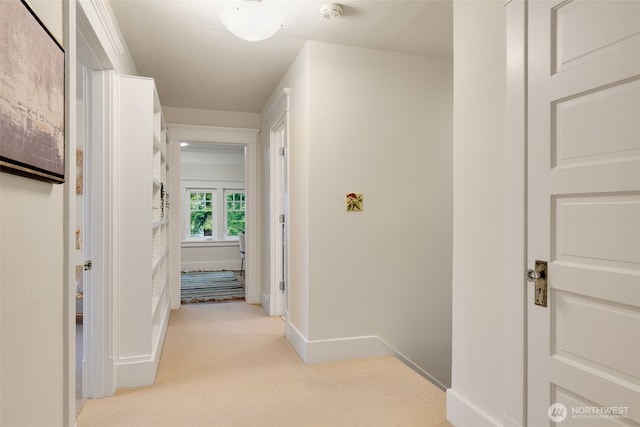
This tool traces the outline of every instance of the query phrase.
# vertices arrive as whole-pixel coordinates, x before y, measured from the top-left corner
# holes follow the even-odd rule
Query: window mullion
[[[224,217],[225,215],[225,208],[224,189],[218,188],[216,191],[215,201],[216,215],[216,231],[218,240],[224,240],[226,236],[225,229],[226,222]]]

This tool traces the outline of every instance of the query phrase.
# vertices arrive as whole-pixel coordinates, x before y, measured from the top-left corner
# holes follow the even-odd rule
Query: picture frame
[[[0,146],[0,171],[54,183],[63,183],[65,178],[65,52],[61,45],[24,0],[0,1],[0,52]]]

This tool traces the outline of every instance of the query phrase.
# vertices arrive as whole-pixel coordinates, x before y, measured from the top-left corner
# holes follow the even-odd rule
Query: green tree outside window
[[[226,232],[227,236],[238,236],[239,233],[245,231],[245,195],[244,191],[226,191],[226,212],[227,228]]]
[[[210,192],[190,192],[190,233],[191,237],[197,237],[212,236],[213,224],[213,194]]]

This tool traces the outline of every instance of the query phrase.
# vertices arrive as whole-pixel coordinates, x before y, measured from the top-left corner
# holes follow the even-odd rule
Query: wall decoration
[[[362,211],[363,207],[363,193],[348,193],[346,196],[346,211]]]
[[[64,151],[65,89],[65,55],[64,50],[24,1],[0,1],[0,91],[0,170],[7,172],[56,183],[63,183],[65,166]]]

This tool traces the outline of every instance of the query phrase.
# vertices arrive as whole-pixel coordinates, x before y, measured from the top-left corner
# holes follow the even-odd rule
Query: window
[[[186,204],[184,230],[185,230],[184,239],[190,241],[210,241],[237,240],[239,233],[245,230],[245,191],[241,189],[210,188],[202,189],[186,189]]]
[[[245,192],[242,190],[224,190],[226,204],[225,207],[225,237],[236,237],[245,230]]]
[[[190,221],[189,228],[189,238],[213,238],[215,229],[214,212],[214,192],[208,191],[189,191],[189,217]]]

